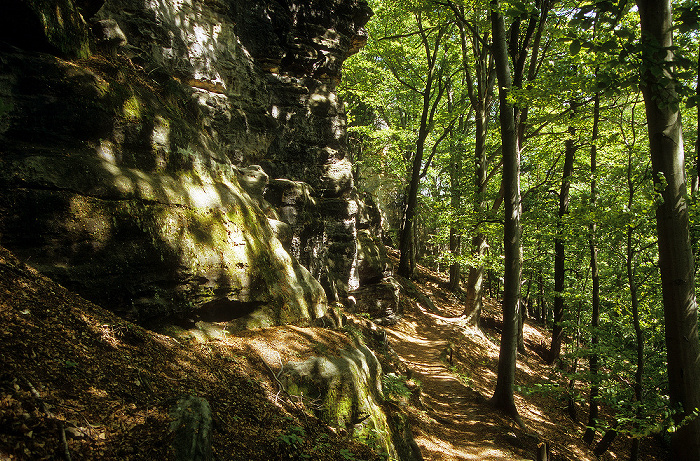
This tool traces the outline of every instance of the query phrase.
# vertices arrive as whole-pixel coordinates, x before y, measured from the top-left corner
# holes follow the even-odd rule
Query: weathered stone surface
[[[193,396],[187,396],[180,399],[175,406],[171,409],[170,416],[172,420],[170,430],[173,434],[173,444],[176,461],[209,461],[213,459],[212,446],[212,431],[213,425],[211,408],[206,399]]]
[[[263,204],[263,195],[269,181],[269,177],[259,165],[251,165],[247,167],[238,169],[239,174],[238,179],[241,186],[247,193],[261,205]]]
[[[6,6],[20,16],[0,15],[0,22],[19,19],[0,39],[16,47],[0,47],[0,241],[20,256],[88,298],[144,321],[218,307],[242,326],[260,326],[291,322],[303,323],[324,315],[327,294],[334,300],[347,296],[349,275],[355,254],[355,202],[352,196],[351,160],[346,149],[345,114],[334,93],[342,61],[364,41],[362,27],[371,13],[362,0],[334,0],[329,2],[225,1],[62,0],[58,2],[13,0]],[[263,194],[266,175],[289,178],[288,197],[270,207]],[[70,61],[56,59],[87,55],[94,43],[95,58]],[[90,18],[95,36],[91,39],[84,18]],[[60,13],[66,22],[62,27],[57,18]]]
[[[386,278],[380,283],[376,283],[364,286],[350,293],[351,296],[354,301],[354,312],[367,313],[380,323],[393,323],[398,320],[400,301],[400,285],[392,278]]]
[[[124,47],[128,44],[128,40],[116,21],[112,19],[104,19],[95,21],[92,27],[93,34],[94,34],[98,44],[109,49],[111,51]]]
[[[360,286],[365,286],[369,284],[380,282],[385,276],[389,266],[386,249],[380,238],[377,234],[372,234],[369,229],[357,230],[357,261],[356,265]]]
[[[357,207],[356,201],[351,198],[331,197],[318,196],[308,183],[284,179],[271,180],[264,197],[275,210],[280,220],[288,224],[292,230],[293,236],[291,252],[321,283],[331,301],[344,300],[348,294],[352,268],[356,253],[355,218]]]
[[[71,0],[4,0],[0,7],[2,11],[0,15],[0,42],[5,42],[21,48],[37,51],[56,53],[62,56],[71,57],[87,57],[90,52],[89,29],[75,2]]]
[[[361,343],[355,348],[342,351],[338,357],[313,357],[303,362],[285,364],[281,379],[288,393],[305,398],[308,405],[322,420],[335,427],[346,430],[355,437],[373,443],[379,450],[388,454],[391,459],[396,459],[397,455],[391,436],[392,432],[380,404],[382,400],[381,365],[372,351]]]
[[[381,242],[383,231],[381,212],[372,195],[368,193],[364,193],[356,199],[358,205],[357,218],[357,229],[367,229],[374,237],[378,237]]]

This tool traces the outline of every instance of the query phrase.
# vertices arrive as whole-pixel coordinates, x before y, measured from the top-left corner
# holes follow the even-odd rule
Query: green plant
[[[364,336],[361,330],[354,326],[349,324],[348,324],[343,327],[343,329],[351,338],[360,343],[364,343]]]
[[[305,432],[303,428],[298,426],[292,426],[289,428],[289,432],[282,434],[277,437],[278,440],[287,445],[294,448],[299,448],[304,442]]]
[[[347,449],[344,448],[339,451],[343,459],[350,461],[356,461],[357,459],[354,454]]]
[[[402,375],[398,375],[394,373],[387,373],[382,376],[382,383],[385,396],[391,396],[401,398],[399,397],[408,398],[410,395],[410,391],[406,385],[405,379]]]
[[[465,386],[471,388],[473,383],[473,379],[470,372],[456,365],[449,368],[450,372],[456,376]]]

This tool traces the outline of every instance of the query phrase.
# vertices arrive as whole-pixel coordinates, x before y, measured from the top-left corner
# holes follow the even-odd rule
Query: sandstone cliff
[[[353,188],[352,162],[346,146],[345,115],[335,93],[343,61],[364,43],[362,27],[372,14],[363,0],[302,1],[182,0],[8,0],[0,31],[0,242],[25,261],[84,296],[118,312],[145,322],[197,312],[202,316],[234,320],[242,327],[308,322],[325,315],[329,301],[347,300],[348,291],[358,287],[356,247],[357,224],[368,228],[364,206]]]

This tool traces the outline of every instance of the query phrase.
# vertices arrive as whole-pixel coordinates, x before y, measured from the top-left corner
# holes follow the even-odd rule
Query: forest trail
[[[463,460],[491,460],[522,459],[513,453],[503,453],[496,442],[498,434],[493,429],[497,423],[490,418],[486,418],[480,407],[486,403],[480,395],[466,386],[444,363],[444,353],[450,346],[450,342],[438,339],[451,329],[449,319],[444,320],[445,324],[441,326],[436,323],[426,323],[425,319],[432,319],[430,314],[422,312],[423,322],[416,323],[417,328],[413,334],[405,332],[401,325],[387,330],[392,346],[407,366],[414,372],[414,376],[420,381],[423,395],[422,406],[427,410],[427,424],[421,424],[421,430],[415,432],[416,439],[425,459]]]
[[[403,320],[393,327],[387,328],[387,334],[392,347],[421,383],[422,397],[420,404],[425,412],[425,416],[418,424],[414,424],[414,435],[425,459],[458,460],[509,460],[532,459],[527,447],[535,444],[533,437],[519,430],[504,431],[502,426],[509,423],[499,415],[488,409],[486,400],[480,393],[469,387],[463,380],[472,384],[473,380],[466,376],[462,379],[457,375],[459,366],[457,344],[442,338],[455,338],[458,332],[480,336],[477,331],[465,326],[463,319],[442,317],[425,311],[420,305],[415,305],[413,312],[406,313]],[[448,369],[449,353],[452,348],[452,370]],[[504,445],[513,445],[512,449],[504,449]]]
[[[534,460],[539,441],[545,441],[550,445],[553,459],[585,460],[618,459],[613,453],[628,453],[628,441],[619,436],[611,451],[597,459],[581,439],[586,424],[573,422],[566,414],[566,403],[549,394],[516,391],[516,405],[527,428],[521,429],[511,420],[493,409],[488,402],[495,388],[500,336],[500,306],[495,299],[485,299],[481,330],[467,325],[461,314],[464,306],[445,288],[446,282],[441,275],[419,267],[420,273],[417,287],[432,300],[440,314],[432,312],[415,300],[405,300],[403,318],[396,324],[386,328],[389,343],[414,378],[420,382],[421,396],[419,402],[414,399],[411,420],[414,436],[425,460]],[[524,331],[526,352],[517,356],[516,387],[532,390],[537,384],[557,382],[550,368],[540,356],[548,345],[547,329],[527,320]],[[585,420],[585,409],[581,407],[579,418]]]

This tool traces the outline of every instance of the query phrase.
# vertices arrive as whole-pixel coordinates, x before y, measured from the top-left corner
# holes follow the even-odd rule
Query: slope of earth
[[[176,339],[140,328],[77,296],[17,261],[8,251],[0,250],[0,460],[83,459],[144,460],[173,459],[170,410],[181,396],[192,395],[206,398],[213,410],[213,449],[216,460],[264,460],[297,459],[332,460],[381,460],[369,447],[352,441],[345,432],[334,430],[305,413],[302,402],[285,395],[276,379],[282,364],[346,348],[351,341],[344,332],[319,328],[279,327],[226,335],[215,323],[188,339],[183,335]],[[410,397],[390,398],[385,404],[407,414],[417,445],[425,460],[533,460],[539,441],[552,445],[552,460],[595,460],[591,450],[582,443],[583,424],[573,424],[566,415],[566,403],[544,394],[517,393],[516,404],[527,427],[524,431],[488,406],[488,400],[495,386],[499,330],[499,306],[493,301],[486,302],[482,332],[469,327],[459,317],[463,306],[447,291],[439,275],[420,268],[418,288],[434,303],[440,315],[403,296],[404,316],[398,324],[386,329],[386,338],[395,353],[392,360],[401,365],[393,367],[410,377]],[[525,330],[527,352],[520,355],[516,383],[524,389],[555,378],[537,353],[547,341],[543,328],[528,323]],[[627,459],[629,441],[621,436],[601,460]],[[667,455],[645,439],[642,446],[643,460],[669,459]],[[389,385],[395,381],[385,379],[385,395],[391,395]]]
[[[298,404],[281,394],[275,380],[279,360],[302,360],[314,353],[314,349],[335,350],[347,346],[348,338],[340,332],[317,328],[282,327],[245,332],[238,336],[217,336],[215,331],[207,338],[180,340],[151,332],[127,322],[64,289],[21,263],[4,248],[0,248],[0,439],[0,460],[39,460],[43,459],[158,460],[173,459],[169,412],[181,396],[190,395],[203,397],[210,403],[213,416],[213,451],[216,460],[337,459],[380,459],[369,447],[352,441],[306,414]]]
[[[461,316],[464,306],[449,292],[447,280],[440,274],[418,267],[417,287],[433,304],[439,314],[418,302],[404,297],[404,314],[401,321],[387,330],[388,341],[403,363],[411,380],[420,382],[421,398],[403,402],[408,408],[415,438],[425,460],[535,460],[539,443],[546,442],[551,450],[550,460],[628,460],[630,443],[627,437],[619,436],[608,452],[598,459],[582,440],[586,424],[573,422],[567,415],[567,402],[558,399],[552,394],[516,392],[516,406],[527,428],[521,429],[511,420],[493,409],[488,402],[495,388],[499,348],[501,317],[500,305],[496,300],[486,299],[482,315],[481,330],[468,326]],[[535,389],[537,384],[556,383],[558,379],[541,357],[548,348],[549,337],[546,328],[527,319],[524,329],[526,352],[518,355],[516,386],[524,391]],[[640,459],[653,460],[668,459],[668,454],[650,439],[643,439]],[[581,408],[579,419],[585,419],[586,408]]]

